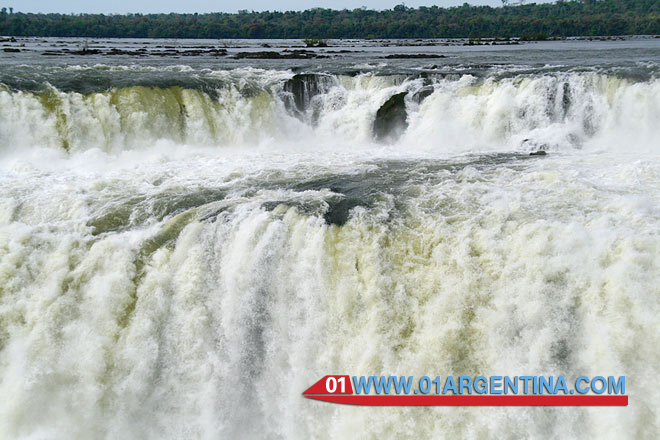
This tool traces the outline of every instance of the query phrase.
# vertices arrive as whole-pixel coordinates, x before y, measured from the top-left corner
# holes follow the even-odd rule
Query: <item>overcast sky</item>
[[[0,0],[0,6],[13,7],[15,11],[25,12],[92,13],[158,13],[179,12],[184,13],[201,12],[235,12],[242,9],[259,11],[266,10],[301,10],[316,7],[339,9],[347,8],[352,9],[364,6],[371,9],[388,9],[403,2],[400,0],[315,0],[311,1],[291,0],[280,0],[276,1],[268,0],[109,0],[103,1],[81,0]],[[409,7],[437,5],[443,7],[455,6],[463,4],[465,0],[437,0],[433,1],[415,0],[403,1]],[[485,5],[498,6],[502,4],[500,0],[467,0],[471,5]],[[527,3],[539,3],[545,0],[527,0]]]

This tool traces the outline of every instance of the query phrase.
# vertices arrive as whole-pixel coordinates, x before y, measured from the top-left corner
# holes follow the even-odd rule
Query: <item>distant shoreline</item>
[[[375,11],[366,9],[338,10],[317,8],[303,11],[278,11],[227,13],[185,14],[127,14],[123,15],[83,14],[76,15],[11,12],[4,8],[0,11],[0,35],[20,37],[139,38],[234,39],[339,39],[481,38],[518,38],[532,41],[573,37],[602,37],[632,35],[660,35],[660,2],[654,0],[572,0],[553,3],[497,7],[467,5],[449,8],[429,7],[409,8],[401,4],[390,10]]]

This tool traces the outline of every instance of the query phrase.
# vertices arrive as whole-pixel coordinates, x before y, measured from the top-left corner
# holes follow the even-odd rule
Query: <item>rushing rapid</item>
[[[416,60],[386,61],[368,44],[345,59],[320,61],[312,67],[274,65],[253,60],[216,67],[203,62],[49,61],[26,55],[0,67],[0,390],[0,439],[171,438],[657,438],[660,434],[660,394],[650,383],[660,372],[660,114],[659,41],[625,42],[605,59],[598,42],[562,46],[559,61],[539,49],[453,48],[444,62],[434,66]],[[628,408],[351,407],[307,401],[300,393],[326,374],[438,376],[463,375],[627,376]],[[570,60],[581,57],[592,61],[581,66]]]

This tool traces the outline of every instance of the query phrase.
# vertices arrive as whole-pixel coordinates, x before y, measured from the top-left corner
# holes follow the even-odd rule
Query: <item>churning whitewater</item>
[[[0,391],[0,439],[369,438],[657,438],[660,434],[660,392],[652,385],[660,370],[660,78],[658,42],[632,42],[605,60],[582,66],[540,57],[536,49],[515,48],[528,64],[511,64],[496,48],[477,55],[492,62],[422,66],[374,61],[370,47],[349,63],[308,68],[192,65],[105,63],[21,59],[0,67]],[[629,407],[498,407],[353,407],[308,401],[300,393],[326,374],[443,376],[466,375],[625,376]],[[562,52],[593,50],[592,58],[600,60],[599,43],[573,48],[567,43]],[[622,61],[624,51],[639,62]]]

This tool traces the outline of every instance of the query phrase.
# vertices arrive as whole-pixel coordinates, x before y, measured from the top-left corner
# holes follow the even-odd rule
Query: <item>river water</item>
[[[370,438],[656,438],[660,436],[660,392],[651,385],[660,372],[660,39],[638,37],[619,41],[574,40],[513,45],[466,46],[464,41],[332,41],[309,59],[234,59],[239,52],[297,50],[300,41],[124,40],[24,39],[10,45],[21,51],[0,54],[0,439]],[[310,401],[300,394],[326,374],[443,376],[452,375],[564,375],[569,382],[582,375],[625,376],[629,407],[505,407],[355,407]],[[377,111],[391,96],[404,92],[406,124],[385,140],[374,140],[373,128]],[[107,55],[111,48],[144,52],[140,55]],[[445,55],[437,58],[385,58],[404,54]],[[97,55],[72,55],[83,47],[102,51]],[[227,56],[202,52],[227,48]]]

